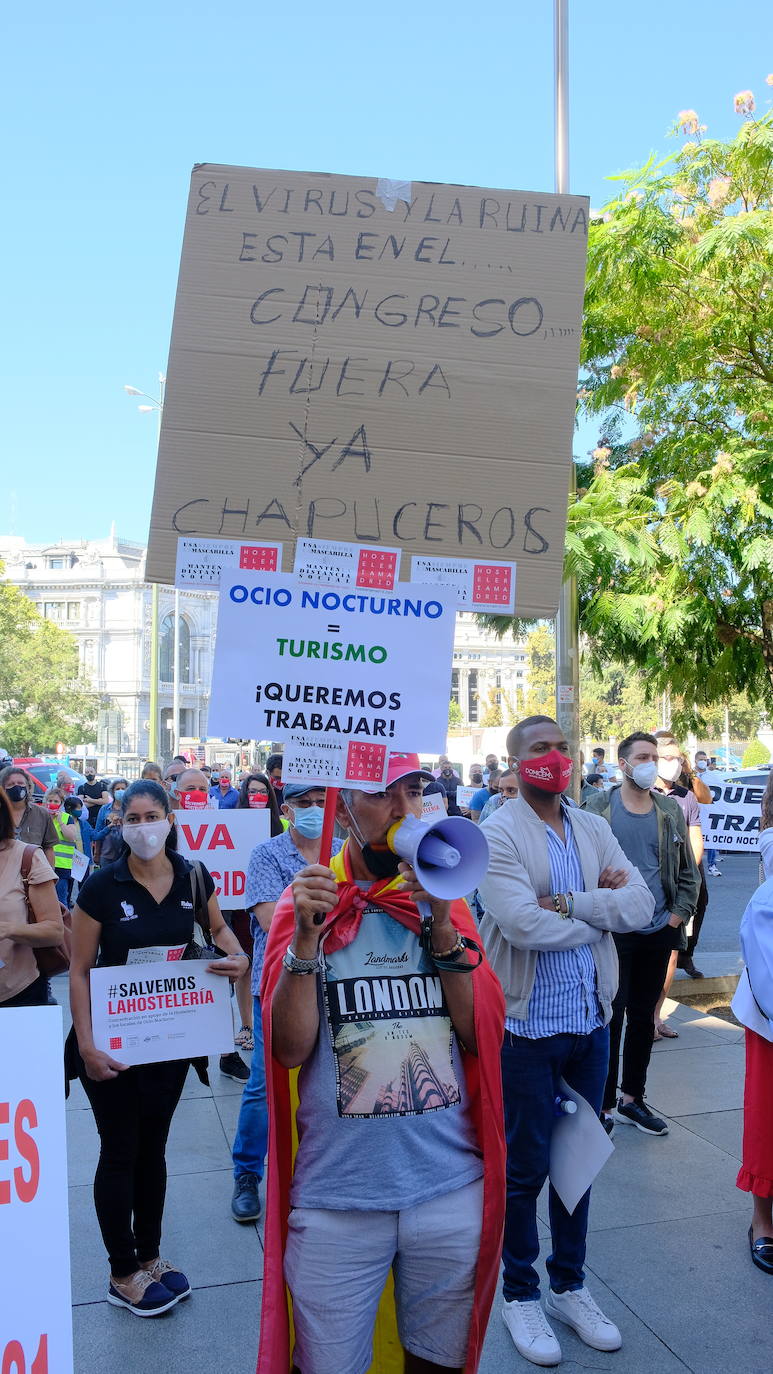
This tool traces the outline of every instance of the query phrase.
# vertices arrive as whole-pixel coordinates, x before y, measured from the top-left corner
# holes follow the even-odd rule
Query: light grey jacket
[[[490,864],[478,891],[485,910],[479,924],[488,959],[504,987],[507,1017],[525,1020],[533,988],[538,952],[591,945],[596,968],[597,990],[605,1021],[609,1021],[618,981],[617,955],[610,931],[622,933],[638,931],[650,925],[655,901],[637,868],[630,864],[606,821],[581,809],[571,808],[570,817],[586,890],[574,895],[574,918],[563,918],[538,906],[538,898],[551,895],[550,867],[545,824],[520,795],[502,806],[482,824],[490,849]],[[598,875],[606,866],[629,872],[629,882],[620,889],[598,888]]]

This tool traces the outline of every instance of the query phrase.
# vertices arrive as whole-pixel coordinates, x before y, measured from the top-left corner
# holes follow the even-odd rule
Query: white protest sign
[[[415,583],[446,586],[455,589],[458,610],[488,613],[513,614],[515,609],[516,581],[516,564],[481,560],[414,555],[411,562],[411,580]]]
[[[300,583],[382,590],[393,590],[399,577],[401,551],[396,548],[379,547],[328,540],[304,539],[297,540],[294,573]]]
[[[479,789],[471,786],[457,787],[456,794],[456,802],[459,807],[465,809],[470,809],[472,798]]]
[[[757,849],[759,844],[759,827],[761,803],[764,792],[764,785],[748,782],[741,778],[734,780],[730,778],[718,784],[708,783],[713,799],[712,803],[700,806],[704,842],[707,847],[749,852]]]
[[[438,793],[432,793],[429,795],[424,795],[422,802],[422,819],[428,823],[441,819],[445,819],[447,815],[446,807],[442,796]]]
[[[560,594],[576,396],[588,222],[587,199],[550,193],[413,182],[396,202],[393,184],[379,179],[201,164],[193,168],[169,357],[146,571],[149,580],[171,583],[177,537],[282,540],[323,538],[403,548],[411,553],[518,562],[518,614],[537,617],[554,615]]]
[[[90,972],[92,1030],[95,1046],[129,1066],[226,1053],[233,1049],[233,1028],[228,977],[207,971],[207,960],[185,960],[171,963],[145,963],[141,965],[93,968]]]
[[[87,855],[75,849],[72,856],[72,876],[75,881],[80,882],[84,879],[89,868],[90,859]]]
[[[560,1078],[559,1087],[561,1096],[575,1103],[577,1111],[571,1114],[561,1113],[555,1121],[551,1135],[549,1173],[551,1184],[561,1199],[567,1211],[571,1214],[613,1152],[614,1146],[595,1112],[584,1098]]]
[[[244,896],[249,859],[254,847],[270,838],[270,813],[267,806],[263,808],[249,808],[217,811],[207,810],[176,811],[175,816],[177,827],[179,853],[190,862],[200,861],[210,873],[215,883],[215,893],[222,909],[240,909],[244,907]]]
[[[321,785],[358,787],[365,783],[372,785],[382,783],[388,770],[389,752],[383,744],[359,742],[355,745],[341,736],[322,734],[316,737],[308,734],[292,734],[284,746],[282,772],[283,783],[315,781]]]
[[[383,750],[438,752],[445,748],[455,616],[455,597],[449,590],[400,584],[394,594],[301,586],[293,577],[275,574],[223,573],[221,584],[208,729],[211,734],[280,741],[298,735],[314,738],[335,735],[347,743],[347,756],[379,753],[378,782],[383,776]]]
[[[235,567],[253,570],[281,570],[282,562],[281,545],[273,543],[247,542],[225,539],[178,538],[175,577],[175,587],[189,586],[218,588],[223,567]]]
[[[3,1066],[0,1093],[0,1255],[4,1256],[0,1304],[0,1368],[9,1374],[72,1374],[73,1366],[64,1085],[62,1066],[62,1017],[60,1007],[7,1008],[0,1015],[0,1062]],[[33,1281],[45,1271],[45,1282]]]

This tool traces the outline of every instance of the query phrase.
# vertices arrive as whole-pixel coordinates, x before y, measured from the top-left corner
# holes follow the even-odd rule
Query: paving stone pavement
[[[588,1283],[600,1304],[623,1330],[623,1350],[607,1355],[587,1349],[569,1329],[556,1322],[566,1374],[592,1370],[621,1374],[771,1374],[770,1321],[773,1282],[751,1265],[748,1250],[749,1199],[734,1187],[741,1143],[744,1058],[742,1030],[679,1004],[666,1004],[679,1038],[655,1046],[647,1097],[654,1111],[669,1118],[670,1135],[652,1139],[625,1125],[615,1127],[615,1151],[593,1190],[588,1245]],[[97,1132],[83,1092],[76,1083],[68,1105],[75,1374],[165,1374],[254,1373],[263,1253],[260,1225],[239,1226],[230,1218],[231,1171],[230,1150],[241,1088],[214,1069],[211,1089],[202,1087],[191,1073],[171,1131],[168,1153],[169,1182],[162,1253],[188,1272],[195,1290],[190,1300],[158,1319],[142,1322],[104,1302],[107,1268],[93,1209],[91,1182],[97,1154]],[[502,1322],[500,1298],[494,1303],[480,1374],[521,1373],[534,1368],[517,1354]],[[547,1252],[547,1200],[544,1194],[539,1207],[544,1256]]]

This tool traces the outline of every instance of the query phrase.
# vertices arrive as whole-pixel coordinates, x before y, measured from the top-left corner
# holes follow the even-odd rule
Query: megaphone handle
[[[329,865],[331,857],[333,835],[338,794],[338,788],[328,787],[326,791],[323,818],[323,826],[321,838],[319,863],[323,865]],[[323,925],[327,914],[318,911],[313,918],[313,923],[318,926]]]
[[[426,953],[431,953],[432,925],[433,918],[430,906],[426,901],[421,900],[416,903],[421,919],[420,934],[420,944]]]

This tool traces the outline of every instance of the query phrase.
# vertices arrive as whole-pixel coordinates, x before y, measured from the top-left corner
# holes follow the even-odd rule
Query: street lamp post
[[[159,757],[159,585],[155,581],[151,586],[151,630],[150,659],[148,752],[151,759],[157,761]],[[158,373],[159,396],[155,398],[133,386],[125,385],[124,389],[127,394],[134,396],[143,396],[152,404],[140,404],[137,409],[143,413],[157,412],[157,441],[160,437],[166,379],[164,374]],[[175,620],[174,693],[177,703],[175,707],[175,723],[177,719],[179,703],[178,659],[178,609],[177,592],[175,592]],[[178,731],[176,724],[173,733],[175,747],[172,752],[177,752],[176,745]]]

